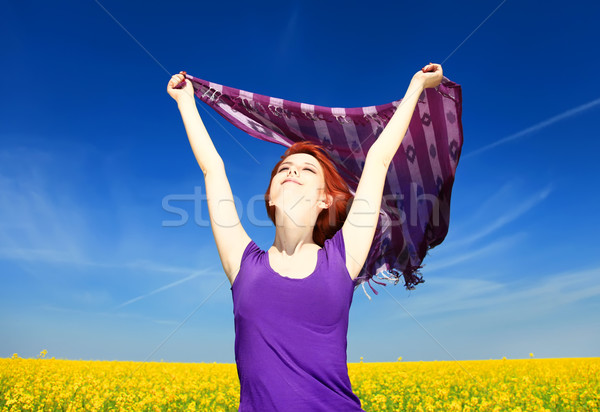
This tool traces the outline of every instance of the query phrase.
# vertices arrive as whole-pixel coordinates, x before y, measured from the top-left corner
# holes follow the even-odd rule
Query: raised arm
[[[232,191],[225,170],[224,163],[217,151],[203,123],[196,106],[193,87],[190,81],[186,81],[185,87],[178,89],[174,89],[185,77],[181,74],[173,75],[167,86],[167,92],[177,101],[189,141],[197,161],[204,174],[208,206],[211,225],[216,244],[225,273],[232,284],[239,270],[243,252],[251,239],[247,234],[242,226],[235,206]]]
[[[443,75],[441,66],[437,64],[431,64],[426,66],[414,75],[403,99],[390,120],[378,138],[368,151],[359,183],[350,209],[342,229],[345,242],[346,258],[346,265],[351,278],[355,279],[359,274],[368,256],[377,226],[385,181],[389,166],[406,133],[420,94],[425,88],[434,87],[440,84]]]

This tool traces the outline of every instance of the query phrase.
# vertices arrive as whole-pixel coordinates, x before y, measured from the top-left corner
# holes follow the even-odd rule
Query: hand
[[[190,99],[195,102],[194,99],[194,89],[190,80],[186,80],[185,76],[186,72],[182,71],[180,73],[172,76],[167,86],[167,91],[170,96],[179,103],[185,99]],[[174,88],[183,83],[184,87],[178,88]]]
[[[442,68],[440,64],[435,64],[431,63],[425,66],[418,72],[414,75],[412,80],[419,82],[423,85],[423,88],[432,88],[437,86],[441,83],[443,76],[443,72]]]

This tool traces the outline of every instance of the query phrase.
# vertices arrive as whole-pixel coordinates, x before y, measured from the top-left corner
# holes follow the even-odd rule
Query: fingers
[[[185,81],[185,77],[186,73],[185,71],[182,71],[178,74],[176,74],[172,76],[170,80],[168,85],[171,87],[174,87]]]
[[[428,72],[432,71],[434,72],[441,68],[441,65],[437,64],[434,64],[430,62],[431,63],[427,65],[422,68],[423,73],[424,72]]]
[[[171,80],[174,81],[180,82],[185,79],[183,75],[181,74],[177,74],[172,76]]]

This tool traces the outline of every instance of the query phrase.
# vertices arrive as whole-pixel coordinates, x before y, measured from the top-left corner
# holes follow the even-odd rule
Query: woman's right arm
[[[183,74],[173,75],[166,90],[177,102],[194,155],[204,174],[208,206],[212,230],[223,267],[226,274],[232,285],[239,270],[242,256],[245,249],[251,240],[242,226],[235,206],[232,191],[225,170],[224,163],[217,151],[203,123],[196,106],[193,88],[190,81],[186,81],[185,87],[178,89],[173,88],[184,79]]]
[[[168,93],[177,101],[178,107],[195,157],[205,176],[208,170],[212,168],[219,167],[223,162],[214,145],[208,133],[198,112],[194,96],[194,90],[191,81],[186,81],[185,87],[178,89],[173,88],[186,78],[181,74],[173,75],[167,87]]]

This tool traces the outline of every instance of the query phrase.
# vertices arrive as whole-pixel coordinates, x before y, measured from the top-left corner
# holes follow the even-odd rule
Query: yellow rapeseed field
[[[427,362],[353,363],[348,365],[353,388],[366,411],[600,411],[600,358],[566,358],[562,359],[538,359],[471,361],[450,362],[442,361]],[[78,361],[46,359],[44,350],[38,359],[22,359],[16,355],[8,359],[0,359],[0,411],[114,411],[236,411],[239,400],[239,387],[235,364],[197,364],[153,362],[149,363],[112,361]]]

